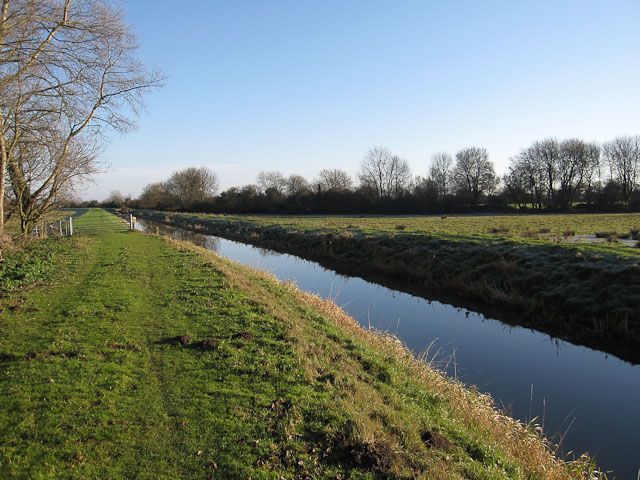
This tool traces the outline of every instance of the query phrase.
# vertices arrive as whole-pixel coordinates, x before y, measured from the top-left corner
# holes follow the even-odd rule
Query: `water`
[[[595,457],[601,468],[615,472],[616,479],[636,479],[640,465],[640,368],[599,351],[575,345],[526,328],[513,327],[479,314],[384,287],[359,278],[340,275],[317,264],[300,258],[209,235],[196,234],[186,230],[153,224],[162,233],[198,244],[240,263],[272,272],[280,279],[294,281],[301,289],[332,299],[361,324],[393,333],[417,354],[428,349],[448,374],[491,395],[508,413],[524,421],[537,417],[537,423],[543,424],[545,432],[557,441],[562,439],[562,453],[589,451]]]

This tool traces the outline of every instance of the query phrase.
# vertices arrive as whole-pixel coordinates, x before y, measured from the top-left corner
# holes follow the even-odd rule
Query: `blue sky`
[[[536,138],[576,136],[600,142],[618,134],[640,133],[640,4],[637,0],[567,1],[279,1],[131,0],[125,3],[127,18],[139,37],[142,56],[148,64],[159,66],[169,77],[164,88],[151,96],[135,132],[113,139],[105,155],[111,169],[85,190],[84,198],[104,198],[113,188],[136,196],[146,183],[165,179],[173,170],[192,165],[206,165],[218,173],[223,188],[253,182],[258,171],[269,168],[312,177],[323,167],[339,167],[355,174],[362,157],[372,145],[384,145],[408,160],[415,174],[425,174],[430,154],[472,145],[486,147],[501,174],[506,168],[509,157]]]

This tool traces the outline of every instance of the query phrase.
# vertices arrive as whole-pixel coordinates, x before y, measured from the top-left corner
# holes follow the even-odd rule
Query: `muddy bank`
[[[225,220],[219,217],[200,217],[188,214],[168,214],[164,212],[136,211],[139,217],[232,239],[314,260],[340,272],[365,276],[412,293],[439,299],[499,318],[507,323],[529,326],[569,341],[606,351],[636,364],[640,359],[636,349],[640,344],[640,268],[636,261],[611,255],[587,253],[551,245],[532,245],[510,242],[479,242],[451,240],[420,235],[403,234],[387,235],[368,235],[346,232],[341,233],[322,231],[304,232],[278,227],[264,227],[250,222]]]

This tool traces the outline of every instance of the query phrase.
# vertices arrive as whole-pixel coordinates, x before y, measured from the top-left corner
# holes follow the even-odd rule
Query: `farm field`
[[[0,274],[0,462],[0,476],[24,478],[294,478],[381,477],[505,479],[536,478],[558,479],[587,478],[589,464],[565,464],[553,457],[536,433],[497,413],[487,400],[416,361],[395,342],[362,329],[333,305],[190,245],[121,229],[121,222],[103,211],[91,210],[77,218],[78,225],[111,222],[113,229],[85,230],[85,235],[35,242],[19,253]]]
[[[319,230],[346,231],[356,231],[368,234],[395,234],[402,233],[445,237],[452,240],[466,240],[473,239],[486,241],[510,239],[516,241],[537,243],[546,242],[631,255],[640,255],[640,250],[635,251],[622,245],[618,240],[631,239],[640,239],[640,213],[610,214],[597,214],[523,214],[416,216],[327,216],[211,215],[222,219],[250,222],[265,226],[279,226],[307,231]],[[586,239],[581,243],[577,240],[571,241],[574,236],[600,236],[603,242],[596,245],[585,245]]]

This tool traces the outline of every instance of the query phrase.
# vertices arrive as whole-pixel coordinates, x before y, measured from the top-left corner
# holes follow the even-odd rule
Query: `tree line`
[[[110,132],[126,132],[134,126],[132,118],[143,106],[143,95],[161,84],[163,78],[159,71],[147,69],[137,55],[138,48],[135,37],[124,19],[124,14],[109,0],[1,0],[0,10],[0,240],[3,236],[4,224],[12,216],[16,216],[23,232],[27,232],[42,217],[68,199],[77,183],[86,179],[101,168],[100,153]]]
[[[355,178],[342,169],[323,169],[311,180],[297,174],[286,176],[276,170],[261,171],[257,176],[255,183],[218,192],[218,177],[210,169],[193,167],[175,172],[167,181],[149,184],[137,199],[126,199],[116,192],[104,203],[110,206],[126,205],[139,208],[229,213],[406,213],[465,211],[488,209],[526,209],[542,211],[568,211],[575,208],[598,210],[626,210],[640,208],[640,136],[619,136],[601,145],[577,139],[558,140],[553,138],[536,141],[510,159],[508,170],[503,177],[498,176],[485,148],[475,147],[464,148],[452,155],[446,152],[439,152],[431,156],[424,176],[414,176],[407,161],[382,146],[374,146],[364,155]]]

